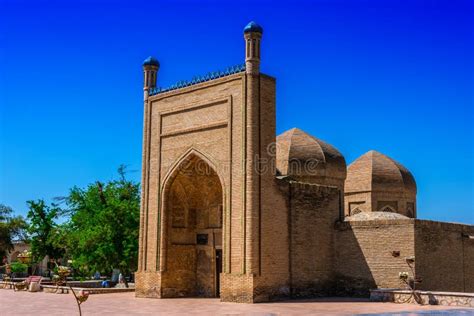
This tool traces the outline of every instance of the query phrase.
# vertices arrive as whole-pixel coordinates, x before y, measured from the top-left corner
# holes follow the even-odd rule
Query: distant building
[[[30,250],[30,245],[22,241],[14,241],[13,244],[14,248],[7,253],[7,261],[10,263],[16,261],[17,261],[17,259],[18,255],[26,250]]]
[[[18,261],[18,257],[21,253],[25,251],[25,250],[28,251],[32,248],[29,244],[22,241],[14,241],[13,243],[14,247],[12,250],[7,253],[7,262],[10,263],[17,261]],[[29,272],[33,272],[33,270],[36,275],[41,275],[47,271],[47,269],[48,257],[46,256],[40,263],[34,266],[34,269],[29,269]]]
[[[159,61],[151,57],[144,61],[144,114],[142,196],[139,247],[139,268],[136,274],[136,295],[140,297],[220,297],[222,301],[251,303],[294,297],[367,294],[369,289],[379,287],[400,288],[399,272],[408,271],[405,259],[414,256],[416,260],[416,275],[423,280],[418,289],[474,292],[474,226],[417,220],[416,183],[411,173],[399,163],[381,153],[370,151],[356,160],[347,169],[344,156],[334,147],[298,129],[292,129],[277,137],[275,131],[276,79],[260,72],[262,28],[253,22],[244,28],[245,50],[245,64],[180,83],[165,89],[157,87]],[[315,118],[315,124],[321,119],[337,119],[338,109],[334,109],[334,118]],[[299,58],[288,42],[291,58]]]

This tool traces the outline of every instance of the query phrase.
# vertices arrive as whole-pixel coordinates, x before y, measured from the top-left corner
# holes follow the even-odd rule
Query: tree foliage
[[[26,224],[22,216],[13,216],[13,210],[9,207],[0,203],[0,258],[6,255],[8,251],[12,250],[14,246],[13,243],[14,240],[25,240],[25,232]]]
[[[62,207],[56,204],[46,205],[43,200],[33,201],[27,201],[30,208],[28,215],[29,224],[28,231],[30,235],[33,258],[36,262],[47,255],[53,259],[70,259],[77,275],[92,275],[96,270],[106,275],[118,268],[126,276],[137,269],[139,222],[140,189],[139,184],[129,180],[125,176],[125,166],[118,168],[119,178],[104,183],[98,182],[89,185],[85,188],[74,187],[67,197],[61,198],[66,205]],[[59,218],[63,220],[61,224],[57,224]]]
[[[30,238],[31,249],[33,261],[37,262],[48,256],[52,259],[58,259],[62,258],[65,252],[65,242],[59,246],[57,240],[60,227],[56,222],[61,213],[61,208],[56,204],[47,205],[42,199],[35,201],[28,201],[29,211],[27,215],[29,225],[27,230]]]
[[[68,208],[71,217],[67,226],[70,254],[74,266],[83,269],[85,268],[91,272],[98,271],[109,274],[114,268],[120,269],[124,276],[137,269],[139,222],[139,206],[140,202],[139,185],[126,179],[124,166],[119,171],[120,178],[106,183],[96,182],[83,189],[75,187],[71,191],[67,200]]]

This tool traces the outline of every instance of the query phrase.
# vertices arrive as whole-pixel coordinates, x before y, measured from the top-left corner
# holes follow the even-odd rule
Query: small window
[[[377,206],[377,210],[380,212],[397,212],[398,210],[398,201],[378,201]]]
[[[364,206],[365,202],[363,201],[358,201],[354,202],[349,202],[349,211],[347,215],[351,216],[359,213],[364,212]]]
[[[387,205],[383,207],[382,207],[380,211],[383,212],[390,212],[394,213],[397,212],[393,209],[394,208],[388,205]]]
[[[364,212],[359,208],[357,207],[356,206],[353,210],[352,209],[350,214],[351,216],[354,215]]]

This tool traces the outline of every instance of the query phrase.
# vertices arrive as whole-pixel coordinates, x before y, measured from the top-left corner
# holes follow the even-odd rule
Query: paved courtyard
[[[372,303],[365,300],[353,300],[336,298],[305,301],[298,301],[247,305],[249,304],[222,303],[217,299],[145,299],[135,298],[133,293],[116,293],[112,294],[91,295],[88,301],[82,305],[83,316],[94,315],[225,315],[306,315],[310,314],[331,315],[373,314],[396,315],[411,315],[415,314],[428,315],[474,315],[474,309],[438,306],[420,306],[404,304],[384,303]],[[11,315],[77,315],[77,307],[72,294],[61,294],[18,292],[11,290],[0,290],[0,315],[4,316]]]

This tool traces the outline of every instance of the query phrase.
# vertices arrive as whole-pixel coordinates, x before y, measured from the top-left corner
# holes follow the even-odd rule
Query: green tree
[[[26,224],[22,216],[13,216],[13,210],[9,207],[0,203],[0,258],[3,258],[14,247],[13,242],[15,240],[23,240],[26,238],[25,233]]]
[[[139,222],[139,207],[140,201],[139,184],[125,179],[125,167],[121,166],[118,171],[120,176],[118,180],[113,180],[106,183],[97,182],[84,189],[76,188],[72,189],[68,198],[69,211],[71,216],[69,230],[70,249],[74,267],[83,269],[87,268],[90,272],[99,271],[103,273],[109,273],[115,268],[119,269],[124,277],[137,269]]]
[[[64,256],[66,246],[64,241],[62,245],[59,244],[58,237],[60,230],[59,225],[55,222],[62,213],[61,208],[56,204],[46,205],[44,200],[40,200],[36,201],[28,201],[29,209],[27,216],[29,222],[28,231],[30,237],[31,249],[33,260],[35,262],[42,260],[45,256],[49,256],[50,259],[59,259]]]

